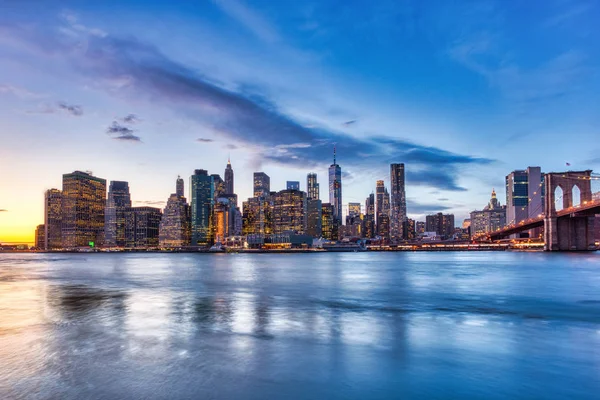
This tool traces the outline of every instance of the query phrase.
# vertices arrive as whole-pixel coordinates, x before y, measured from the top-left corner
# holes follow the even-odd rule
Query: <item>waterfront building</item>
[[[529,167],[525,170],[515,170],[506,176],[506,222],[508,225],[513,224],[517,224],[522,221],[530,218],[534,218],[544,213],[544,175],[541,171],[541,167]]]
[[[307,199],[310,200],[318,200],[320,199],[319,192],[319,184],[317,181],[317,174],[315,173],[309,173],[307,176]]]
[[[417,221],[416,224],[416,232],[417,236],[419,235],[423,235],[426,231],[426,225],[425,221]]]
[[[49,250],[60,249],[62,246],[62,192],[57,189],[50,189],[45,192],[44,209],[44,250]]]
[[[130,248],[151,248],[159,246],[159,230],[162,214],[161,209],[153,207],[129,207],[124,210],[125,220],[125,247]]]
[[[104,247],[123,247],[125,244],[125,217],[124,213],[125,209],[132,206],[128,182],[120,181],[111,181],[110,183],[105,212],[105,236]]]
[[[224,173],[225,193],[228,194],[233,194],[235,193],[234,188],[234,172],[231,165],[230,159],[228,159],[227,165]],[[237,205],[237,198],[236,200],[236,207]]]
[[[322,204],[321,200],[317,199],[307,199],[307,234],[315,238],[318,238],[322,236]]]
[[[364,230],[364,237],[369,238],[374,238],[376,234],[375,219],[375,197],[372,192],[366,199],[365,204]]]
[[[186,199],[183,195],[183,179],[178,177],[176,185],[176,193],[172,194],[169,198],[166,205],[161,219],[159,231],[159,246],[167,248],[176,248],[188,246],[191,240],[191,210]]]
[[[329,202],[333,207],[334,213],[333,215],[336,222],[336,226],[342,225],[342,181],[341,170],[340,166],[336,163],[336,151],[334,146],[333,160],[333,164],[330,165],[329,170]]]
[[[384,184],[384,180],[378,180],[376,184],[376,205],[377,209],[376,211],[377,235],[384,239],[388,239],[390,234],[390,199],[389,194]]]
[[[495,190],[492,190],[491,198],[488,204],[480,211],[474,211],[470,213],[470,229],[471,235],[477,235],[495,231],[502,228],[506,225],[506,206],[501,206],[496,196]]]
[[[35,234],[35,243],[34,245],[36,249],[41,250],[45,249],[46,248],[45,241],[45,224],[41,224],[36,227]]]
[[[299,191],[300,189],[300,182],[298,181],[287,181],[286,184],[286,189],[289,190],[294,190]]]
[[[397,242],[405,237],[403,235],[404,231],[403,224],[407,218],[405,184],[405,167],[403,163],[392,163],[390,167],[391,195],[390,224],[390,234],[392,242]]]
[[[191,244],[194,246],[207,246],[212,245],[212,215],[214,203],[214,183],[213,176],[210,176],[206,170],[198,169],[190,179],[191,207]]]
[[[219,197],[216,201],[214,211],[214,221],[213,225],[215,229],[214,235],[216,242],[223,243],[227,237],[234,236],[235,226],[235,211],[236,207],[231,198],[225,197]]]
[[[89,247],[94,247],[103,245],[106,198],[106,180],[93,176],[90,172],[73,171],[75,172],[63,175],[62,202],[62,240],[64,248]]]
[[[334,208],[332,204],[328,203],[322,203],[322,237],[328,240],[338,240],[338,235],[337,224],[335,223],[334,212]]]
[[[254,197],[250,198],[245,202],[243,202],[242,227],[242,235],[258,234],[263,235],[273,233],[272,222],[272,210],[271,195],[267,197]]]
[[[254,197],[256,198],[261,197],[265,198],[270,196],[270,177],[266,173],[262,172],[255,172],[253,176]]]
[[[440,212],[436,214],[426,216],[426,223],[425,221],[426,228],[426,232],[435,232],[437,236],[439,236],[444,239],[452,238],[455,230],[454,221],[454,214],[444,214]]]
[[[413,219],[406,218],[402,224],[402,236],[403,240],[414,240],[416,237],[416,221]]]
[[[284,190],[277,193],[273,196],[273,233],[293,232],[299,234],[305,234],[307,227],[307,206],[306,193],[298,190]]]

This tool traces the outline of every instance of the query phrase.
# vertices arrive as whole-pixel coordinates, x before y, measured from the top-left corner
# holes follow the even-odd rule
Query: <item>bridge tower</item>
[[[572,171],[560,173],[545,173],[545,206],[544,229],[545,251],[551,251],[594,250],[594,216],[577,214],[577,209],[573,209],[573,212],[559,217],[555,206],[556,202],[556,191],[559,187],[562,191],[562,205],[565,210],[574,206],[574,188],[578,189],[580,197],[580,205],[592,200],[591,176],[592,170]]]

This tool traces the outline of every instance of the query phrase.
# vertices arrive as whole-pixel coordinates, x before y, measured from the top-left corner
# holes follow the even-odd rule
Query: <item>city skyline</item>
[[[599,11],[597,5],[579,2],[553,2],[533,13],[532,5],[492,1],[474,5],[433,6],[407,2],[405,7],[388,7],[372,4],[339,18],[327,1],[282,6],[271,2],[248,3],[232,0],[190,5],[181,9],[167,3],[141,7],[137,1],[88,5],[77,1],[46,2],[31,13],[34,2],[16,2],[0,16],[0,159],[0,242],[33,242],[35,227],[43,222],[44,191],[60,187],[60,176],[67,171],[90,170],[103,179],[129,181],[134,206],[164,207],[178,174],[187,178],[198,168],[221,174],[229,154],[236,170],[236,191],[240,201],[252,196],[252,172],[266,171],[275,189],[284,189],[287,181],[299,181],[304,192],[307,172],[316,172],[321,183],[320,199],[328,199],[325,187],[332,146],[337,146],[343,184],[343,208],[350,202],[362,202],[375,187],[376,180],[383,179],[390,190],[389,163],[405,163],[407,217],[422,221],[427,213],[454,213],[457,223],[488,201],[491,188],[496,188],[499,199],[505,199],[504,178],[510,171],[536,164],[546,171],[563,170],[568,162],[576,170],[600,168],[595,145],[581,149],[580,143],[596,143],[597,119],[594,106],[599,81],[592,69],[598,64],[594,23]],[[356,18],[380,22],[356,27]],[[157,27],[151,15],[161,14],[164,23]]]

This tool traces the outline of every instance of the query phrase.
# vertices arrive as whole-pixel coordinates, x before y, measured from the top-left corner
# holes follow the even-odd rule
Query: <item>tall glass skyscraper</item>
[[[224,174],[225,186],[225,193],[228,194],[233,194],[235,193],[234,188],[234,172],[231,165],[229,158],[228,161]]]
[[[121,247],[125,246],[125,209],[132,206],[128,182],[120,181],[110,181],[105,213],[105,240],[104,245],[108,247]]]
[[[75,171],[72,173],[63,175],[62,206],[62,232],[63,247],[68,248],[95,246],[103,245],[104,232],[106,197],[106,180],[93,176],[87,172]]]
[[[178,177],[176,187],[176,192],[169,197],[160,222],[159,235],[159,246],[169,248],[178,248],[190,245],[191,235],[191,211],[186,199],[183,195],[183,179]]]
[[[405,169],[403,163],[395,163],[390,165],[391,195],[391,205],[390,232],[391,240],[396,242],[403,239],[403,223],[407,220],[405,185]]]
[[[336,152],[334,146],[333,164],[330,165],[329,170],[329,201],[333,208],[333,214],[334,220],[338,226],[342,225],[342,183],[341,170],[340,166],[336,162]]]
[[[366,199],[365,204],[365,238],[374,238],[376,233],[375,222],[375,196],[372,192]]]
[[[390,230],[390,201],[389,194],[384,184],[384,180],[378,180],[376,186],[376,205],[377,209],[376,211],[377,233],[380,237],[385,238],[389,238]]]
[[[208,171],[199,169],[201,170],[195,170],[195,174],[190,177],[191,209],[191,245],[212,245],[212,214],[214,202],[214,185],[213,176],[208,175]]]
[[[309,173],[307,176],[307,199],[310,200],[319,200],[319,185],[317,181],[317,174],[315,173]]]
[[[44,249],[47,250],[58,249],[62,247],[62,192],[57,189],[50,189],[45,192],[44,215]]]
[[[270,193],[270,177],[266,173],[262,172],[255,172],[253,177],[254,179],[253,183],[254,191],[254,198],[265,198],[269,197]]]

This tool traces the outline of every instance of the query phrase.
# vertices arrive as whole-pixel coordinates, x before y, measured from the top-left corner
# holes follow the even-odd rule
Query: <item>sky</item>
[[[513,170],[539,165],[546,172],[570,169],[600,169],[600,74],[600,29],[600,2],[571,0],[493,1],[346,0],[290,1],[251,0],[146,1],[70,1],[0,0],[0,242],[32,242],[35,226],[43,222],[43,193],[50,188],[62,188],[62,174],[76,170],[89,171],[105,180],[128,180],[134,205],[164,206],[180,174],[187,183],[195,168],[222,175],[229,156],[235,173],[235,189],[242,200],[252,195],[252,172],[265,171],[271,178],[272,191],[284,189],[286,180],[298,180],[306,191],[306,173],[317,172],[323,199],[327,200],[327,169],[332,161],[334,145],[343,174],[343,202],[362,202],[375,188],[376,179],[384,179],[389,188],[389,163],[403,162],[406,166],[406,189],[409,217],[421,220],[431,212],[455,213],[457,226],[472,210],[484,208],[494,187],[502,204],[505,198],[504,177]]]

